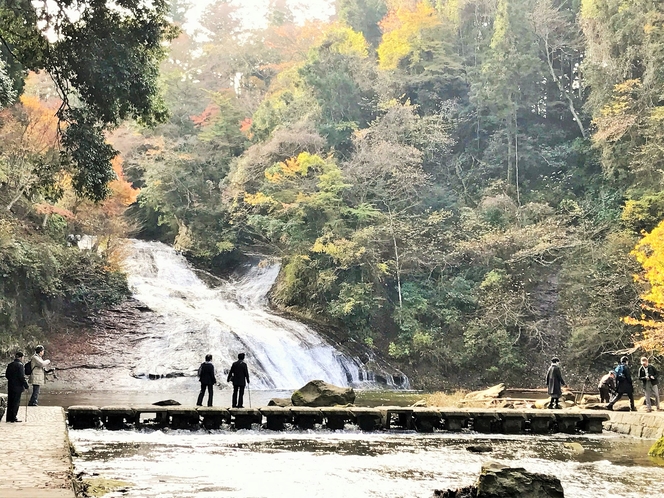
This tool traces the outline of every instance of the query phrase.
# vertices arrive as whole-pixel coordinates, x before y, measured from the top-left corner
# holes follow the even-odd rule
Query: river
[[[257,428],[249,431],[142,431],[72,430],[69,435],[76,452],[73,463],[76,474],[126,481],[131,486],[105,496],[129,498],[312,497],[430,497],[434,489],[463,487],[474,481],[483,462],[489,459],[560,477],[567,497],[644,497],[664,484],[664,468],[645,456],[651,442],[605,434],[596,436],[489,436],[470,433],[454,434],[441,432],[429,435],[412,432],[362,433],[350,425],[343,432],[320,430],[277,433]],[[72,405],[148,404],[168,398],[192,406],[199,390],[195,370],[206,353],[212,353],[221,379],[238,352],[246,352],[252,380],[250,395],[252,406],[265,405],[272,397],[289,397],[292,390],[315,378],[358,389],[358,405],[410,404],[422,396],[408,391],[376,390],[379,372],[383,387],[408,387],[408,379],[396,370],[373,371],[366,366],[376,364],[343,351],[305,325],[270,312],[266,297],[278,273],[278,262],[256,262],[236,277],[209,287],[175,250],[160,243],[133,241],[126,264],[134,297],[149,307],[149,320],[120,329],[107,328],[86,338],[86,348],[80,348],[81,338],[72,337],[68,367],[57,381],[46,385],[40,398],[41,404]],[[215,406],[228,406],[231,393],[228,387],[215,390]],[[466,445],[480,442],[493,446],[490,455],[467,452]],[[564,442],[579,442],[586,450],[580,454],[565,448]]]
[[[664,467],[655,465],[646,455],[650,442],[611,435],[568,437],[556,435],[546,436],[491,436],[472,434],[364,433],[351,429],[339,432],[322,430],[276,433],[265,430],[196,432],[180,431],[128,431],[82,430],[69,432],[77,453],[74,462],[76,472],[131,482],[127,491],[111,493],[108,497],[164,498],[277,497],[300,498],[323,497],[366,498],[431,497],[434,489],[456,488],[472,483],[478,475],[482,462],[491,459],[532,471],[556,475],[561,481],[567,497],[575,498],[659,496],[664,482]],[[468,444],[489,444],[494,448],[491,454],[475,454],[466,450]],[[564,442],[579,442],[586,450],[580,455],[564,447]]]

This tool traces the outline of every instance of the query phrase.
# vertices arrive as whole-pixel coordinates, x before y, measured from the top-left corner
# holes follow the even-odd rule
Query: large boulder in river
[[[305,406],[316,407],[352,404],[355,400],[355,394],[353,388],[345,388],[332,385],[320,380],[313,380],[292,394],[291,399],[293,406]]]
[[[564,498],[564,492],[559,479],[553,476],[528,472],[522,468],[513,468],[504,466],[496,462],[488,462],[483,465],[479,478],[474,486],[462,488],[455,491],[451,490],[434,492],[434,497],[457,498]]]
[[[505,391],[505,384],[501,383],[484,390],[471,392],[467,394],[464,399],[468,401],[482,401],[495,399],[501,397]]]

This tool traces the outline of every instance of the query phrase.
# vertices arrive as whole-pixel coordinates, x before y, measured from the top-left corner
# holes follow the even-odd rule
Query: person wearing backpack
[[[638,378],[642,381],[645,394],[647,412],[652,412],[651,401],[651,397],[654,393],[656,404],[656,410],[660,410],[660,400],[657,383],[657,379],[658,373],[654,366],[650,365],[646,357],[641,357],[641,365],[638,371]]]
[[[28,367],[31,371],[30,375],[29,382],[33,387],[32,395],[29,401],[29,406],[38,406],[38,399],[41,387],[45,382],[45,368],[50,364],[50,360],[43,360],[44,352],[44,346],[38,345],[35,349],[35,353],[31,359]]]
[[[633,392],[633,385],[628,359],[625,355],[620,359],[620,363],[614,370],[616,374],[616,393],[606,407],[608,410],[612,410],[615,404],[623,395],[627,395],[630,401],[630,407],[631,411],[636,411]]]

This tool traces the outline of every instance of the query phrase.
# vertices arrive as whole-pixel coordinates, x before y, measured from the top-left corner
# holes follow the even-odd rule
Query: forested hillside
[[[551,354],[560,356],[573,381],[612,365],[621,350],[656,354],[664,348],[659,327],[664,242],[656,227],[664,218],[663,168],[664,154],[664,5],[656,0],[337,0],[335,20],[299,23],[285,0],[271,0],[267,26],[246,28],[236,2],[217,0],[206,9],[196,30],[189,27],[171,42],[168,57],[161,65],[160,85],[170,117],[157,127],[144,126],[164,118],[119,126],[107,139],[120,153],[126,177],[140,192],[124,223],[136,223],[140,237],[168,241],[198,264],[223,273],[249,252],[280,256],[283,268],[271,296],[274,307],[331,327],[393,359],[420,387],[505,381],[521,385],[539,384]],[[2,203],[10,203],[15,192],[32,213],[46,192],[20,188],[7,169],[0,169]],[[182,26],[190,3],[173,0],[170,16]],[[51,209],[66,207],[54,197]],[[3,117],[1,134],[12,122]]]

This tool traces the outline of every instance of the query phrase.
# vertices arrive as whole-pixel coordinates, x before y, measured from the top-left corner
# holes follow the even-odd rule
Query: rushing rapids
[[[341,352],[304,324],[276,315],[269,310],[266,297],[280,270],[277,262],[252,265],[239,279],[224,281],[216,288],[211,288],[202,281],[184,258],[169,246],[156,242],[132,241],[132,246],[125,263],[134,297],[162,317],[164,325],[141,342],[136,356],[137,362],[133,369],[134,377],[158,378],[167,382],[172,379],[194,376],[205,353],[212,353],[218,372],[226,371],[239,352],[246,352],[251,371],[251,387],[258,389],[295,389],[314,379],[321,379],[338,386],[372,386],[374,374],[366,370],[359,360]],[[389,387],[396,387],[391,375],[382,375]],[[398,387],[407,387],[407,380],[403,380]]]

